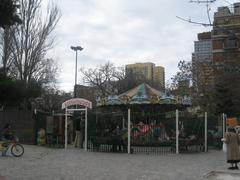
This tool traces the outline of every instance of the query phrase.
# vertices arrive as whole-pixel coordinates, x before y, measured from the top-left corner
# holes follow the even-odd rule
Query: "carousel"
[[[175,146],[176,136],[176,109],[183,110],[191,104],[190,100],[186,98],[174,97],[174,96],[157,90],[147,84],[143,83],[134,88],[127,91],[121,94],[98,98],[96,100],[97,106],[96,111],[97,113],[96,118],[91,121],[92,125],[98,132],[92,131],[92,134],[89,134],[89,142],[93,143],[89,145],[89,149],[96,149],[99,151],[119,150],[123,151],[126,150],[126,152],[147,151],[145,147],[155,147],[155,151],[164,151],[168,148],[168,151],[176,151],[171,146]],[[163,150],[163,145],[165,149]]]

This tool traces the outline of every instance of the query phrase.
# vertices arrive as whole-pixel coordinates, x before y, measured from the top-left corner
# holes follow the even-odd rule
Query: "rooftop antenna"
[[[191,0],[188,2],[192,3],[205,4],[206,4],[206,8],[207,12],[208,22],[206,23],[202,22],[192,21],[191,18],[187,19],[188,18],[184,18],[177,16],[176,17],[180,19],[189,23],[200,25],[207,27],[208,26],[213,26],[213,24],[210,17],[210,13],[211,9],[210,5],[214,3],[215,2],[217,1],[215,0]]]

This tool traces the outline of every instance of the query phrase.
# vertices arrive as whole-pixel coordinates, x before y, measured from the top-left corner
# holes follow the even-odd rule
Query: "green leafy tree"
[[[6,77],[2,78],[0,78],[0,95],[1,93],[0,100],[0,105],[4,107],[16,107],[26,109],[31,109],[31,107],[30,100],[40,96],[42,90],[41,88],[41,84],[37,83],[39,82],[33,81],[29,82],[28,86],[26,86],[26,84],[24,81],[20,80],[14,80],[10,78]]]
[[[219,113],[225,113],[229,116],[239,116],[240,114],[240,96],[239,92],[240,86],[240,73],[238,72],[234,72],[228,73],[230,72],[225,72],[225,73],[218,77],[216,81],[215,96],[216,108],[216,112]]]
[[[172,93],[174,93],[175,95],[186,96],[184,95],[190,96],[192,93],[192,88],[190,87],[192,83],[192,66],[191,62],[190,62],[183,60],[178,63],[178,68],[179,70],[171,79],[170,87],[168,87]]]

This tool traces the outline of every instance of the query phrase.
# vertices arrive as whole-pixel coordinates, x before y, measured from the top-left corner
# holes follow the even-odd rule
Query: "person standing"
[[[75,147],[80,147],[80,123],[81,119],[79,118],[77,119],[76,120],[76,134],[74,143]]]
[[[239,169],[237,165],[240,160],[240,153],[239,151],[240,139],[239,135],[238,135],[233,127],[229,127],[228,130],[229,131],[225,133],[224,138],[224,142],[226,143],[227,147],[227,163],[230,163],[231,165],[232,166],[227,169]]]
[[[80,127],[80,137],[79,135],[80,141],[80,148],[81,148],[85,147],[83,146],[85,139],[85,119],[83,118],[81,118]]]

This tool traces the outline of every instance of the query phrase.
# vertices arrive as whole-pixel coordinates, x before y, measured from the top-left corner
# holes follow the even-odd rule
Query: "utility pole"
[[[75,69],[75,78],[74,93],[74,98],[76,98],[76,92],[77,78],[77,51],[81,51],[84,49],[80,46],[71,46],[71,49],[76,52],[76,56]]]

